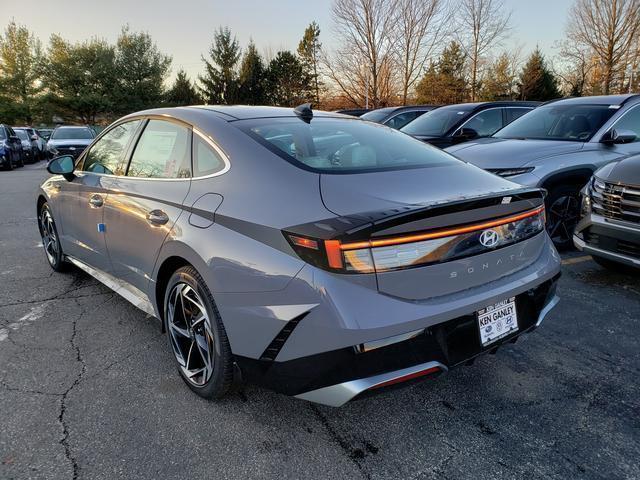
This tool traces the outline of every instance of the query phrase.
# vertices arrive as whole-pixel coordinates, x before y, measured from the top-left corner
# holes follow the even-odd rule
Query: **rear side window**
[[[194,177],[200,177],[214,174],[223,170],[226,164],[221,156],[216,150],[197,134],[193,134],[193,155]]]
[[[89,172],[116,175],[124,175],[126,166],[125,157],[127,147],[138,127],[141,121],[135,120],[129,122],[123,123],[113,128],[108,132],[94,144],[86,155],[83,166],[83,170]]]
[[[190,164],[191,160],[191,130],[184,126],[171,122],[159,120],[150,120],[146,126],[134,150],[128,170],[127,176],[147,178],[189,178],[191,174]]]
[[[413,120],[423,112],[412,111],[401,113],[393,117],[384,124],[395,129],[399,129],[403,127]]]
[[[508,124],[525,114],[531,111],[533,109],[529,108],[517,108],[511,107],[505,109],[506,113],[506,124]]]
[[[334,118],[321,118],[313,118],[309,124],[298,118],[276,118],[239,121],[234,123],[260,143],[290,162],[304,169],[328,173],[356,173],[366,171],[374,171],[441,166],[455,164],[459,161],[446,153],[398,131],[369,122]]]

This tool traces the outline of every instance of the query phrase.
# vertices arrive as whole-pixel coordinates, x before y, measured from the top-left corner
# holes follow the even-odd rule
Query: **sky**
[[[192,79],[202,71],[201,55],[206,53],[211,42],[214,30],[219,26],[228,26],[244,47],[252,38],[261,53],[274,52],[283,49],[295,50],[306,26],[314,20],[321,26],[321,42],[330,50],[335,46],[331,29],[330,0],[145,0],[111,0],[95,2],[84,0],[32,0],[28,5],[14,0],[0,0],[0,11],[5,22],[13,18],[17,23],[25,25],[46,44],[51,34],[56,33],[71,41],[81,41],[95,36],[114,42],[123,24],[128,24],[135,31],[146,31],[153,37],[161,51],[173,57],[171,78],[182,67]],[[509,37],[504,43],[504,50],[522,46],[525,55],[537,45],[549,56],[555,55],[554,43],[562,39],[568,10],[574,0],[504,0],[505,6],[512,10],[512,29]]]

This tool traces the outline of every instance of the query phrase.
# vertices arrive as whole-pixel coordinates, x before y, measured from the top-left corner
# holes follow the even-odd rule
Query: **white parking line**
[[[16,331],[22,327],[27,325],[41,318],[44,314],[45,304],[41,304],[31,308],[31,311],[24,315],[14,322],[8,324],[6,328],[0,328],[0,342],[1,342],[7,339],[10,332],[10,330]]]

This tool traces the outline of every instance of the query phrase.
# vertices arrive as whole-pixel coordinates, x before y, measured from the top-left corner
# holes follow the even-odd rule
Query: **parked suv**
[[[433,110],[438,107],[431,105],[414,105],[412,106],[402,106],[381,108],[367,112],[359,117],[365,120],[370,121],[388,126],[395,129],[400,129],[417,118],[426,113]]]
[[[47,143],[47,151],[50,157],[62,155],[70,155],[74,158],[77,158],[91,142],[95,138],[95,133],[91,128],[84,126],[59,126],[54,129]]]
[[[27,130],[23,128],[14,128],[15,134],[20,138],[22,145],[23,162],[28,163],[32,163],[38,160],[39,152],[38,146],[36,140],[32,140]]]
[[[617,95],[574,98],[555,101],[541,106],[499,131],[492,137],[449,148],[448,151],[458,157],[523,185],[542,187],[548,191],[547,202],[547,228],[557,246],[564,247],[572,245],[573,232],[579,216],[579,192],[599,167],[634,153],[640,153],[640,95]]]
[[[16,166],[20,167],[24,165],[23,161],[22,146],[21,140],[10,126],[6,125],[0,124],[0,165],[5,169],[11,170]]]
[[[304,399],[337,406],[366,391],[376,391],[404,381],[438,375],[537,328],[557,301],[555,288],[561,261],[544,228],[544,193],[538,188],[523,188],[396,131],[354,118],[311,110],[307,104],[296,109],[232,106],[156,109],[126,116],[105,130],[77,161],[66,155],[52,161],[47,168],[54,175],[42,185],[37,197],[37,214],[47,261],[57,271],[69,262],[90,273],[162,322],[179,371],[188,386],[203,397],[216,398],[228,391],[235,375]]]
[[[640,272],[640,155],[634,155],[618,162],[610,163],[596,172],[583,191],[582,204],[582,217],[575,230],[574,241],[577,248],[591,255],[595,261],[608,268],[618,270],[628,267],[634,267],[636,272]]]
[[[469,103],[444,106],[431,111],[417,118],[402,128],[401,131],[440,148],[444,148],[474,139],[488,137],[521,116],[529,112],[539,105],[540,102],[499,101],[493,102]]]

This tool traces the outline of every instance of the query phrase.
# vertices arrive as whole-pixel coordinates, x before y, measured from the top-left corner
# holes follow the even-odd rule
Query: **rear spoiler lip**
[[[294,226],[283,229],[286,233],[324,240],[338,240],[351,242],[371,238],[375,233],[401,224],[411,222],[406,217],[423,218],[435,217],[434,213],[446,210],[462,211],[467,209],[457,210],[461,205],[483,202],[500,201],[499,206],[506,197],[518,197],[535,201],[534,203],[523,207],[521,212],[543,204],[546,196],[546,190],[534,187],[522,187],[514,189],[461,198],[451,201],[445,201],[427,205],[418,205],[383,211],[374,211],[342,216],[337,216],[314,222]],[[503,215],[496,215],[492,218],[498,218]]]

